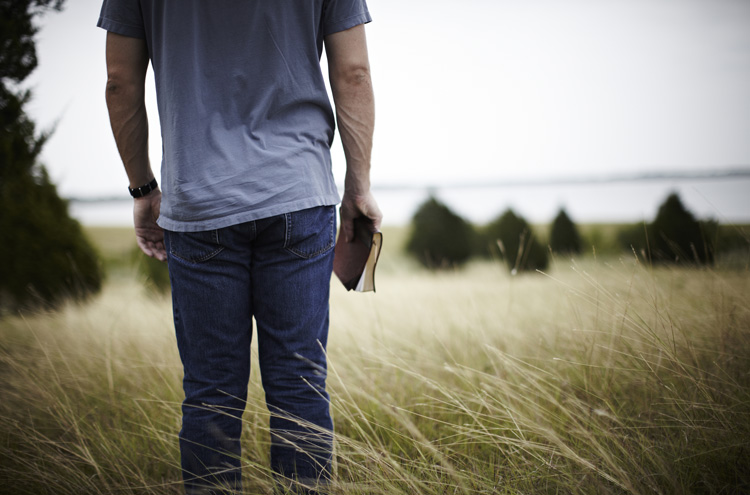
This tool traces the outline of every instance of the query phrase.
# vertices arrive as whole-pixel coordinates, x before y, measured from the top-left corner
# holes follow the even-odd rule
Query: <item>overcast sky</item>
[[[376,97],[377,125],[372,175],[374,184],[440,184],[680,170],[693,170],[750,165],[750,1],[737,0],[369,0],[374,22],[367,27]],[[35,94],[28,110],[41,128],[58,125],[42,156],[62,195],[83,197],[87,196],[126,195],[127,180],[120,163],[108,123],[103,93],[106,77],[104,59],[104,32],[95,26],[101,2],[97,0],[68,0],[62,13],[46,13],[38,39],[39,68],[28,81]],[[158,175],[160,150],[153,84],[150,80],[151,158]],[[343,154],[334,150],[336,181],[343,181]]]

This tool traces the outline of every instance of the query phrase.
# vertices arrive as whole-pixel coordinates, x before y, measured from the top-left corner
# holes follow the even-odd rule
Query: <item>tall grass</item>
[[[742,493],[750,490],[750,284],[747,271],[651,268],[634,259],[556,261],[549,273],[510,277],[502,265],[483,261],[458,272],[428,273],[394,256],[383,258],[375,295],[351,294],[334,284],[332,289],[329,386],[336,429],[336,480],[332,491],[341,494],[647,493]],[[31,494],[180,493],[178,445],[181,369],[172,332],[169,300],[143,290],[134,276],[111,279],[102,296],[88,306],[69,306],[57,313],[10,317],[0,321],[0,493]],[[247,493],[271,493],[272,479],[268,469],[268,416],[255,367],[250,385],[243,437],[244,485]]]

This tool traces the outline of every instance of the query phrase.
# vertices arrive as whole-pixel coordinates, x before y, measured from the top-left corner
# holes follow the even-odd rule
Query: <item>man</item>
[[[334,131],[334,120],[319,63],[324,44],[329,64],[329,75],[347,166],[340,216],[344,239],[353,241],[353,218],[367,217],[377,229],[382,216],[370,191],[369,176],[374,110],[364,25],[371,20],[364,0],[312,0],[306,1],[104,0],[98,25],[108,31],[106,49],[108,78],[106,96],[113,132],[134,196],[134,222],[138,245],[146,254],[168,262],[172,286],[175,329],[184,371],[183,423],[179,438],[186,493],[237,493],[240,489],[240,433],[250,368],[251,317],[256,318],[261,376],[271,417],[271,462],[280,487],[312,492],[323,489],[331,477],[332,427],[325,384],[328,301],[336,223],[333,206],[340,200],[331,174],[330,149]],[[163,144],[161,193],[150,166],[147,147],[148,129],[144,98],[144,79],[149,60],[154,70]]]

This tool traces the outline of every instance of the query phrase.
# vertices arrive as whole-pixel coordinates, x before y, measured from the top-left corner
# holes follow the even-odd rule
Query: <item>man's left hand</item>
[[[156,222],[160,214],[161,193],[159,190],[155,190],[145,196],[134,200],[134,224],[137,243],[140,249],[147,255],[155,258],[161,261],[167,261],[167,256],[164,241],[164,235],[163,230]]]

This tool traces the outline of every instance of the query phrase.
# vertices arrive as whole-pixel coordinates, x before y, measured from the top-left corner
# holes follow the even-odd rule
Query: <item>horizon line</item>
[[[460,182],[449,184],[400,184],[394,183],[388,184],[381,183],[371,185],[373,190],[407,190],[424,189],[431,190],[450,189],[495,188],[518,186],[534,186],[599,184],[625,182],[644,182],[662,180],[680,180],[742,178],[750,176],[750,165],[729,168],[694,170],[645,172],[630,174],[595,175],[541,178],[527,178],[504,180],[500,179],[479,181]]]
[[[370,186],[373,191],[397,191],[420,190],[432,191],[450,189],[473,189],[527,186],[580,185],[589,184],[593,185],[626,182],[645,182],[663,180],[694,180],[699,179],[708,180],[750,177],[750,165],[719,169],[644,172],[632,174],[615,174],[598,176],[594,175],[571,177],[531,178],[522,179],[460,182],[449,184],[424,183],[422,184],[374,183]],[[110,202],[130,200],[130,196],[124,194],[120,195],[113,194],[108,196],[88,197],[71,196],[64,198],[74,203]],[[338,190],[344,190],[341,185],[337,184]]]

